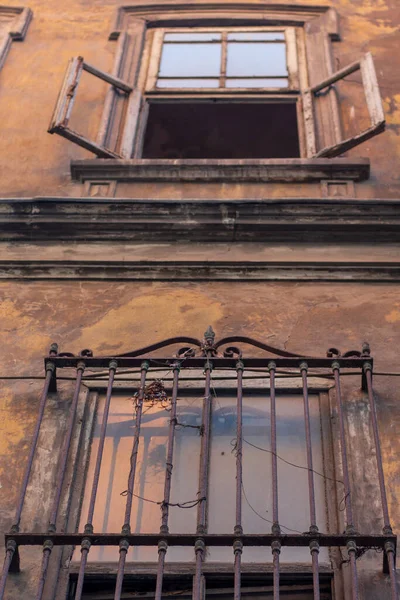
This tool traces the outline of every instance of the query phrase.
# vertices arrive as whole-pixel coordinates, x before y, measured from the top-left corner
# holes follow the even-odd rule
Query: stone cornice
[[[0,241],[81,241],[178,242],[228,242],[232,241],[251,242],[299,242],[396,243],[400,241],[400,200],[371,200],[323,198],[315,199],[217,200],[158,200],[91,198],[35,198],[31,199],[0,199]]]
[[[159,261],[155,260],[141,261],[52,260],[27,260],[23,261],[3,260],[0,263],[0,280],[84,280],[101,281],[105,280],[132,281],[244,281],[248,282],[267,281],[329,281],[344,282],[348,281],[383,282],[400,282],[400,262],[345,262],[339,261],[331,262],[309,261],[289,262],[243,260],[235,261],[216,261],[212,260],[192,261]]]

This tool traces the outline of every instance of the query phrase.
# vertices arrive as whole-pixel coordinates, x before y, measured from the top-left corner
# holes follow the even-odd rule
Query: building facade
[[[396,534],[400,527],[400,469],[397,341],[400,323],[399,209],[400,97],[398,90],[400,9],[395,0],[267,1],[154,1],[124,2],[71,0],[64,6],[49,0],[33,0],[24,7],[9,0],[0,10],[0,86],[1,162],[0,305],[2,325],[0,476],[0,528],[4,534],[5,558],[0,598],[93,599],[181,596],[190,598],[233,597],[365,600],[397,599]]]

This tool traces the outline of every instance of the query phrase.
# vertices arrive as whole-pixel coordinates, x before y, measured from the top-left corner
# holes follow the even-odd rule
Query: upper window
[[[152,91],[170,89],[211,89],[215,91],[253,89],[281,90],[298,89],[297,66],[294,27],[283,30],[271,28],[245,28],[220,29],[200,29],[158,30],[154,36],[153,51],[154,55],[146,86],[146,91]]]
[[[220,7],[215,18],[186,18],[160,14],[146,21],[139,18],[130,22],[127,32],[119,33],[119,44],[112,76],[86,63],[83,58],[72,59],[59,98],[49,131],[58,133],[104,158],[193,159],[226,159],[313,158],[338,156],[384,130],[385,120],[372,56],[367,54],[336,72],[333,66],[331,39],[338,40],[337,21],[334,12],[322,6],[309,20],[287,10],[268,19],[264,9],[259,9],[259,16],[250,20],[228,8]],[[69,121],[80,77],[84,70],[112,85],[107,96],[98,139],[93,141],[70,128]],[[352,136],[343,134],[339,81],[360,70],[371,125]],[[193,7],[193,16],[199,10]]]

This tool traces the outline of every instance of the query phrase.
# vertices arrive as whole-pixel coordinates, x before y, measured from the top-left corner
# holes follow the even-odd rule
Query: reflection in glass
[[[127,487],[134,429],[132,398],[113,397],[108,423],[93,524],[95,532],[119,532],[123,524],[126,500],[122,494]],[[164,491],[165,466],[170,415],[167,409],[157,405],[153,406],[145,405],[143,413],[136,472],[131,524],[132,533],[158,533],[161,522],[161,510],[158,502],[162,502]],[[171,503],[191,501],[197,499],[200,437],[196,428],[177,428],[176,432],[172,479]],[[101,397],[97,414],[79,530],[83,531],[86,520],[104,405],[104,397]],[[171,506],[169,524],[170,532],[195,532],[197,507],[183,509]],[[177,413],[179,422],[190,425],[201,425],[202,399],[192,399],[188,403],[184,400],[179,403]],[[90,561],[118,561],[118,548],[106,547],[92,547],[89,556]],[[157,547],[136,547],[129,549],[128,560],[157,561]],[[167,560],[190,561],[195,557],[191,549],[175,547],[168,550]],[[78,551],[74,559],[79,560]]]
[[[202,43],[196,44],[182,43],[176,44],[172,43],[163,45],[160,67],[159,72],[159,77],[190,77],[197,76],[202,77],[219,76],[220,72],[221,54],[221,45]]]
[[[262,78],[258,79],[251,78],[247,79],[243,78],[239,79],[231,79],[227,79],[225,85],[228,88],[288,88],[288,78],[282,78],[276,79],[270,78],[266,79]]]
[[[285,36],[284,32],[235,32],[233,33],[228,33],[227,37],[228,41],[285,41]]]
[[[242,520],[244,533],[271,533],[272,501],[270,439],[270,406],[268,398],[245,396],[243,402],[243,493]],[[303,532],[309,528],[308,480],[303,405],[301,396],[279,396],[277,400],[277,426],[278,454],[285,460],[302,467],[298,469],[278,459],[279,518],[284,533]],[[213,416],[210,466],[209,533],[225,533],[232,530],[235,522],[235,490],[236,460],[234,450],[236,435],[236,399],[220,397]],[[310,413],[314,469],[323,474],[319,405],[318,397],[310,395]],[[325,499],[325,488],[323,478],[315,476],[317,520],[321,532],[326,532]],[[281,562],[309,561],[309,548],[283,548],[281,556]],[[264,548],[245,548],[242,557],[243,562],[261,562],[270,560],[269,550]],[[210,561],[232,561],[232,549],[208,548]],[[325,549],[321,549],[320,558],[326,560],[327,554]]]
[[[286,49],[285,44],[279,43],[240,43],[228,43],[227,56],[227,76],[234,77],[269,76],[283,76],[287,75],[286,57]]]
[[[158,88],[219,88],[219,78],[217,79],[158,79],[157,84]]]

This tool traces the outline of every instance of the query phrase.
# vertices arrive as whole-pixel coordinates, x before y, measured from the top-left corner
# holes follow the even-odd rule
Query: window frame
[[[184,27],[180,28],[170,27],[157,28],[148,42],[152,45],[149,50],[151,57],[148,67],[144,92],[146,96],[160,96],[164,95],[169,98],[173,97],[177,98],[190,94],[191,97],[199,95],[199,97],[210,96],[239,96],[244,98],[250,95],[259,94],[263,96],[270,94],[278,97],[291,93],[300,93],[299,72],[299,67],[297,53],[297,27],[262,26],[258,27],[247,27],[233,26],[231,27],[200,27],[190,28]],[[160,66],[165,33],[221,33],[223,37],[221,41],[222,49],[222,62],[226,64],[226,34],[230,33],[261,32],[283,32],[285,36],[286,56],[286,63],[288,71],[288,87],[259,87],[241,88],[219,86],[218,88],[195,87],[157,88],[157,82]],[[221,64],[220,78],[225,76],[223,67]]]

